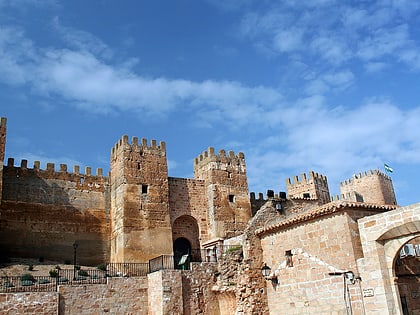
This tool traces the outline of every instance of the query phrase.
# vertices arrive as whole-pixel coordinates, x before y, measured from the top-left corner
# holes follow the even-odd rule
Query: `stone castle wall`
[[[37,315],[41,314],[46,315],[58,315],[58,306],[59,294],[56,292],[27,292],[25,293],[0,293],[0,314],[21,315]]]
[[[74,173],[68,173],[66,165],[61,165],[60,170],[56,171],[53,164],[49,163],[46,170],[41,170],[37,161],[33,168],[28,168],[26,161],[22,161],[21,167],[15,167],[13,159],[9,159],[3,170],[3,187],[2,202],[0,206],[1,214],[0,242],[3,256],[40,257],[62,261],[67,260],[72,260],[73,254],[72,245],[76,240],[79,244],[78,255],[79,262],[87,264],[97,264],[109,260],[109,203],[108,182],[107,178],[102,176],[99,169],[97,175],[92,175],[89,167],[84,174],[80,174],[77,166]]]
[[[263,261],[271,268],[273,273],[278,278],[278,284],[267,282],[267,295],[270,312],[278,314],[295,314],[312,313],[321,314],[344,313],[343,300],[344,288],[342,271],[352,271],[358,275],[356,260],[363,256],[357,223],[358,218],[377,213],[375,209],[369,210],[347,207],[346,210],[323,216],[316,220],[304,220],[300,224],[298,219],[290,226],[284,223],[266,231],[261,230],[261,244],[263,251]],[[357,282],[348,286],[350,293],[353,312],[357,314],[362,313],[362,298]],[[287,252],[291,254],[290,258],[291,264],[288,264]],[[323,212],[312,214],[313,219]],[[338,272],[337,276],[329,275]],[[308,214],[308,219],[312,216]]]
[[[183,237],[189,240],[194,249],[198,249],[201,243],[207,241],[209,238],[207,213],[208,209],[208,201],[205,194],[205,190],[204,181],[200,180],[177,178],[169,177],[169,202],[172,231],[173,241],[180,237]]]

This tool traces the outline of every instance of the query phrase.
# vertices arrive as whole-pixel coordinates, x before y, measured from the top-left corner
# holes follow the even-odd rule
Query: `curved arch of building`
[[[399,254],[402,246],[415,238],[420,236],[420,203],[383,213],[363,218],[358,222],[364,257],[357,261],[358,267],[362,281],[362,289],[366,292],[372,292],[363,299],[367,314],[403,314],[400,299],[398,287],[398,280],[395,275],[395,265],[396,258]]]

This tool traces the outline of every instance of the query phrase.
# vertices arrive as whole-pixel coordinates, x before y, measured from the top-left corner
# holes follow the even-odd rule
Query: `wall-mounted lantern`
[[[264,263],[263,267],[261,268],[261,272],[263,276],[266,280],[272,280],[270,281],[274,284],[278,284],[278,280],[277,276],[273,275],[271,275],[271,268]]]

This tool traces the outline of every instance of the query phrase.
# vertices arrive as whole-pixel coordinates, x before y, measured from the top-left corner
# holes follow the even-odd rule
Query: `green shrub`
[[[241,250],[242,250],[242,246],[240,245],[233,245],[235,246],[229,247],[225,250],[226,255],[228,253],[235,252]]]
[[[75,269],[78,270],[82,269],[81,268],[80,265],[75,265]]]
[[[20,279],[23,283],[23,281],[28,281],[35,282],[35,279],[33,275],[29,273],[28,273],[21,275]]]
[[[28,267],[28,271],[33,271],[34,268],[32,264],[31,263]]]
[[[98,270],[106,271],[106,264],[103,263],[99,265],[97,267]]]
[[[84,277],[88,276],[88,272],[85,270],[79,270],[78,273],[79,276],[83,276]]]
[[[50,270],[49,273],[50,277],[54,278],[58,277],[58,270],[54,269]]]
[[[57,270],[61,270],[61,267],[58,265],[56,265],[55,268]]]

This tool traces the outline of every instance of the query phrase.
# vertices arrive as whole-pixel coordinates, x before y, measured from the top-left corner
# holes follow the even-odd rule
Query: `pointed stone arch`
[[[397,258],[403,245],[420,236],[420,204],[415,204],[410,206],[399,208],[395,210],[363,218],[358,222],[364,258],[359,259],[357,263],[361,278],[362,289],[372,293],[364,298],[365,310],[370,314],[404,314],[401,303],[398,285],[398,278],[395,271],[395,266]]]

